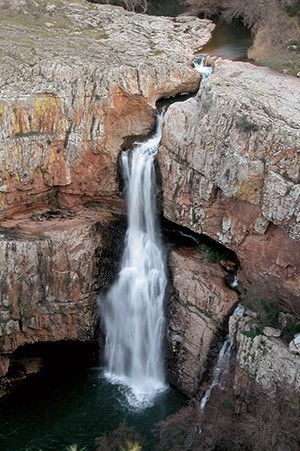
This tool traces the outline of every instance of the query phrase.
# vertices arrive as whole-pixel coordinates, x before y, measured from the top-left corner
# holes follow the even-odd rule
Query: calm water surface
[[[79,374],[60,375],[42,375],[36,376],[19,388],[10,399],[0,405],[0,450],[8,451],[66,450],[67,446],[75,443],[89,450],[95,449],[95,439],[100,436],[118,427],[124,421],[129,425],[135,427],[146,440],[143,450],[153,450],[155,441],[151,431],[156,423],[186,404],[186,398],[171,388],[158,396],[153,406],[140,411],[134,410],[128,406],[123,388],[117,385],[112,385],[102,377],[102,370],[98,368],[80,370]]]
[[[252,42],[251,32],[239,21],[236,20],[229,24],[221,22],[221,21],[217,23],[212,35],[211,39],[203,48],[199,49],[199,53],[207,54],[211,54],[233,60],[247,60],[247,52]],[[160,0],[152,0],[149,4],[148,13],[152,15],[175,16],[185,12],[186,8],[183,1],[177,0]]]

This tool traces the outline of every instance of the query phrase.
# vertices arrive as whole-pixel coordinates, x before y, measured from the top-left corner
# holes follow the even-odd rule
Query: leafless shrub
[[[118,451],[122,450],[135,451],[139,451],[143,448],[140,445],[143,440],[139,433],[132,427],[129,426],[125,423],[121,423],[120,426],[111,432],[107,433],[96,440],[96,451]]]
[[[148,8],[148,0],[88,0],[89,2],[94,3],[104,4],[108,4],[125,7],[127,10],[132,11],[143,13],[147,13],[146,12]]]
[[[300,56],[296,52],[292,53],[290,49],[300,49],[300,4],[299,0],[185,0],[191,12],[198,13],[208,17],[216,15],[220,15],[225,21],[230,22],[234,19],[241,19],[245,25],[253,31],[254,35],[254,40],[252,48],[248,52],[249,57],[268,64],[279,69],[286,67],[295,68],[295,73],[300,67]]]
[[[286,399],[291,399],[291,393],[278,392],[276,398],[270,398],[259,389],[251,384],[242,404],[244,408],[236,408],[240,403],[237,398],[230,383],[227,390],[214,390],[202,417],[198,402],[192,407],[186,407],[157,424],[158,445],[157,449],[162,450],[180,451],[184,450],[199,451],[209,450],[236,451],[240,450],[249,451],[295,451],[300,449],[300,432],[299,411]]]
[[[124,3],[127,10],[139,12],[144,13],[147,11],[148,7],[148,1],[146,0],[124,0]]]
[[[190,406],[181,409],[181,410],[170,416],[165,420],[159,422],[156,426],[156,434],[158,437],[158,442],[157,449],[164,451],[170,450],[174,451],[193,450],[199,434],[199,407],[193,406],[195,407]]]

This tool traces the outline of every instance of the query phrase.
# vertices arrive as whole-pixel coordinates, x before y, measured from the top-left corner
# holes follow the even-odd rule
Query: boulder
[[[263,332],[264,335],[268,337],[272,337],[277,338],[281,336],[282,332],[280,329],[277,329],[272,327],[266,326],[268,327],[264,327]]]
[[[292,354],[300,354],[300,334],[296,334],[294,338],[289,344],[289,349]]]

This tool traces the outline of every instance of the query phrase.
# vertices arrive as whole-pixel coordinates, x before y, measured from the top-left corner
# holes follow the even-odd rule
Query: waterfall
[[[228,373],[230,368],[230,361],[233,349],[233,337],[230,335],[233,335],[229,327],[229,334],[226,338],[220,351],[218,357],[217,362],[214,368],[213,375],[213,379],[209,387],[206,391],[200,402],[200,410],[203,412],[208,401],[211,395],[211,393],[214,387],[219,387],[222,391],[225,387],[224,383],[225,381],[225,377]],[[238,304],[229,319],[230,324],[230,318],[234,316],[243,317],[245,309],[241,304]],[[233,281],[237,280],[237,275],[235,280]]]
[[[202,74],[202,78],[201,85],[203,85],[208,77],[212,74],[212,67],[206,65],[206,57],[204,54],[193,59],[193,63],[196,70]]]
[[[219,353],[216,366],[214,368],[213,375],[213,379],[209,387],[206,391],[200,403],[200,411],[204,411],[206,404],[210,397],[212,391],[214,387],[219,387],[222,391],[224,388],[224,379],[226,374],[228,374],[230,365],[230,359],[232,351],[232,346],[230,337],[228,336],[224,342],[222,347]]]
[[[162,131],[162,114],[158,116],[156,133],[144,143],[136,143],[135,148],[122,153],[121,161],[125,184],[127,200],[128,224],[125,240],[125,248],[121,264],[121,268],[116,281],[109,290],[106,296],[102,301],[102,309],[106,335],[105,353],[106,365],[106,376],[113,382],[120,383],[128,387],[126,394],[128,400],[131,405],[138,407],[144,406],[151,403],[156,393],[166,388],[162,352],[165,319],[163,308],[164,295],[167,282],[164,257],[155,215],[155,182],[154,159],[159,147]]]

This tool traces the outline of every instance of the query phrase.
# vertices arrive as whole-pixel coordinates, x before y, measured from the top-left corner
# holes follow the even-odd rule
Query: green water
[[[252,42],[251,32],[238,21],[234,21],[228,24],[221,22],[217,23],[210,40],[206,45],[199,50],[199,53],[210,54],[233,60],[247,60],[247,52]]]
[[[80,370],[79,374],[58,375],[48,374],[36,376],[21,387],[8,399],[0,405],[0,451],[9,451],[66,450],[67,446],[75,443],[89,450],[95,449],[95,439],[103,434],[117,428],[123,420],[129,425],[135,427],[147,441],[142,450],[154,450],[155,439],[151,431],[155,424],[177,410],[186,403],[186,399],[175,390],[169,389],[157,397],[153,406],[140,411],[134,410],[128,406],[123,388],[109,383],[102,376],[102,370],[98,368]]]
[[[199,49],[199,53],[216,55],[233,60],[247,60],[247,52],[252,43],[252,39],[250,31],[238,20],[235,20],[230,23],[225,23],[221,21],[217,23],[210,40],[203,48]],[[186,7],[184,5],[184,1],[178,0],[172,0],[168,1],[164,0],[150,0],[147,13],[151,15],[173,16],[174,17],[186,11]]]

